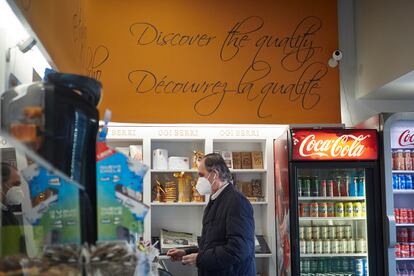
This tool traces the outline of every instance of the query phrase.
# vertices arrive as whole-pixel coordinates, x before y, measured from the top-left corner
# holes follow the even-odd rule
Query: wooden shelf
[[[327,201],[358,201],[365,200],[365,197],[299,197],[298,200],[301,201],[318,201],[322,200]]]
[[[343,253],[337,254],[328,253],[324,254],[300,254],[300,257],[303,258],[313,258],[330,257],[367,257],[367,253]]]
[[[364,217],[299,217],[299,221],[330,221],[328,220],[337,221],[351,221],[366,220],[366,218]]]

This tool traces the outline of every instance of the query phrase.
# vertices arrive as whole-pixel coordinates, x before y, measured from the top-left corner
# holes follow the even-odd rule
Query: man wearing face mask
[[[231,174],[222,157],[218,154],[208,154],[201,160],[199,168],[199,177],[196,188],[200,194],[204,195],[211,194],[210,199],[203,216],[203,226],[201,239],[199,243],[199,248],[194,250],[190,249],[186,250],[176,249],[169,250],[167,254],[174,261],[180,261],[185,265],[196,265],[198,269],[198,274],[202,276],[207,275],[241,275],[245,276],[256,275],[255,260],[255,248],[253,208],[250,203],[233,185],[231,181]]]
[[[1,194],[2,222],[1,226],[18,226],[19,224],[18,220],[10,209],[10,206],[16,205],[20,205],[22,202],[24,194],[21,188],[20,177],[18,173],[17,169],[7,163],[1,162],[1,183],[2,181]]]

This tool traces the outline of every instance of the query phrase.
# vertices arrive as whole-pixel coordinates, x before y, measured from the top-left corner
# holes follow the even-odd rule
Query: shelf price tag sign
[[[378,143],[376,130],[353,130],[345,129],[317,130],[302,129],[298,130],[292,130],[291,134],[292,152],[292,160],[375,160],[378,158]]]

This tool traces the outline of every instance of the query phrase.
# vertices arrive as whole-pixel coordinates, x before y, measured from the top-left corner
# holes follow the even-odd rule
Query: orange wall
[[[104,94],[100,107],[101,111],[107,108],[113,110],[113,121],[154,123],[340,123],[340,101],[338,68],[333,69],[327,66],[327,61],[338,46],[337,8],[336,1],[321,0],[267,1],[229,0],[196,1],[186,0],[167,1],[63,0],[55,1],[51,0],[23,1],[15,1],[61,71],[91,75],[102,81]],[[190,92],[193,83],[198,84],[197,92]],[[194,37],[193,44],[186,43],[188,36]],[[182,45],[178,45],[181,38]]]

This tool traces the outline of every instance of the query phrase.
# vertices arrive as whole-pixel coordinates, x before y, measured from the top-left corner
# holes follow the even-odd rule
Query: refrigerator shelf
[[[298,200],[301,201],[317,201],[321,200],[328,201],[360,201],[365,200],[365,197],[299,197]]]
[[[409,258],[411,257],[407,258],[395,258],[396,261],[414,261],[414,258],[413,257]]]
[[[351,221],[366,220],[366,217],[299,217],[299,221],[337,221]]]
[[[393,193],[396,194],[414,194],[414,190],[410,190],[406,189],[407,190],[393,190]]]
[[[397,174],[414,174],[414,171],[412,170],[407,170],[409,171],[403,170],[393,170],[392,173]]]
[[[346,253],[334,254],[328,253],[326,254],[301,254],[300,257],[303,258],[313,258],[330,257],[367,257],[367,253]]]
[[[396,224],[396,227],[414,227],[414,223],[398,223],[400,224]]]

